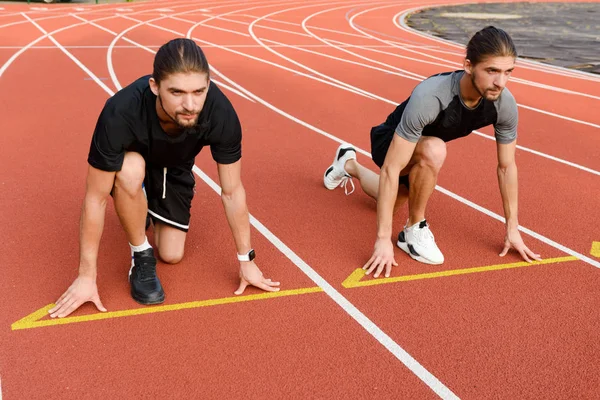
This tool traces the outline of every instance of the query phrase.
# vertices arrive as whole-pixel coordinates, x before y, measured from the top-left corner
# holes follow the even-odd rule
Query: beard
[[[497,101],[503,89],[493,86],[486,88],[480,88],[476,83],[476,74],[474,70],[471,75],[471,79],[472,85],[481,97],[488,101]]]
[[[198,113],[190,113],[186,111],[184,112],[176,112],[176,121],[179,127],[185,129],[189,128],[193,128],[197,123],[199,115]],[[185,116],[186,118],[183,117]]]
[[[180,111],[175,111],[175,115],[173,116],[164,108],[162,100],[159,94],[158,96],[159,102],[161,107],[163,111],[179,128],[186,129],[193,128],[197,124],[200,111],[190,111],[183,109]]]

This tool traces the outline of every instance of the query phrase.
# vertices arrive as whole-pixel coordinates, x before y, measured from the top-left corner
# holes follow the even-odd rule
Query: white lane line
[[[19,51],[14,54],[0,67],[0,78],[7,69],[19,56],[32,47],[37,43],[46,38],[49,35],[47,34],[39,37],[22,47],[20,47]],[[82,26],[87,23],[80,23],[69,25],[55,30],[49,33],[50,34],[55,34],[75,27]],[[33,19],[29,18],[23,21],[17,22],[16,24],[28,23],[32,21],[38,22],[43,19],[55,18],[68,16],[66,14],[62,14],[64,15],[43,18],[39,18]],[[103,17],[92,20],[92,21],[97,22],[116,18],[119,16],[112,14],[109,16]],[[143,13],[148,10],[141,10],[129,15],[135,15]],[[179,7],[185,7],[185,5],[180,5]],[[98,15],[97,13],[93,15]],[[93,13],[93,11],[89,13]]]
[[[399,102],[381,97],[371,92],[359,88],[344,82],[336,80],[329,76],[321,73],[283,55],[261,42],[261,39],[257,38],[252,29],[253,25],[257,23],[261,20],[270,17],[275,14],[283,12],[284,11],[278,11],[259,18],[252,22],[249,27],[249,31],[257,43],[261,44],[268,50],[276,55],[309,71],[318,74],[327,79],[332,79],[337,83],[352,90],[372,97],[392,105],[397,105]],[[590,168],[535,150],[517,144],[517,149],[527,152],[588,172],[600,176],[600,172]],[[302,25],[306,32],[316,39],[329,44],[328,42],[306,29],[308,20],[324,12],[331,11],[331,9],[315,13],[309,16],[302,21]],[[474,129],[473,133],[487,139],[495,140],[495,138],[480,131]],[[419,80],[419,78],[403,75],[406,79]],[[295,10],[308,7],[306,6],[292,8]],[[344,49],[339,49],[339,50],[354,54]],[[337,9],[344,8],[349,6],[346,6],[334,8]],[[383,64],[389,68],[388,64]],[[412,73],[408,71],[400,70],[406,72]],[[370,59],[360,56],[362,58]],[[370,60],[376,63],[376,61]],[[390,73],[394,73],[392,70]]]
[[[228,85],[213,78],[210,79],[218,85],[223,87],[240,96],[251,102],[256,102],[247,96],[243,93],[236,89]],[[132,46],[128,46],[128,48],[140,48],[154,55],[157,52],[146,46],[125,37],[120,37],[125,41],[132,44]],[[113,36],[117,36],[117,33],[110,30],[102,26],[89,21],[88,22],[92,25],[113,35]],[[113,82],[119,91],[121,87],[117,80],[116,83],[113,79]],[[75,17],[83,21],[88,21],[80,16],[73,15]],[[112,71],[112,63],[109,66],[109,71]],[[106,49],[112,49],[111,46],[105,46]],[[112,47],[113,48],[118,47],[116,46]],[[153,47],[159,47],[158,45]]]
[[[584,121],[573,118],[563,116],[559,114],[551,113],[534,107],[528,106],[528,109],[534,111],[544,114],[589,126],[600,128],[600,125],[591,123],[587,121]],[[390,5],[364,10],[352,16],[349,21],[350,24],[353,29],[383,43],[391,44],[392,42],[378,38],[363,31],[354,25],[354,20],[359,16],[367,12],[388,7]],[[422,55],[433,59],[442,61],[448,64],[447,67],[461,68],[462,64],[457,63],[419,51],[412,49],[404,48],[401,46],[396,46],[406,51]],[[522,84],[529,85],[528,81],[522,80],[515,82]],[[571,91],[570,94],[579,95],[585,95],[581,93]],[[558,92],[563,92],[567,89],[557,88],[562,90],[555,90]],[[522,107],[523,104],[517,103],[517,107]],[[545,88],[549,90],[554,90],[547,87]],[[426,78],[424,75],[422,79]],[[531,86],[536,86],[532,84]]]
[[[302,76],[318,81],[322,83],[342,89],[367,98],[374,99],[372,97],[360,92],[355,91],[344,86],[338,85],[333,82],[319,78],[285,66],[245,53],[201,39],[193,38],[199,42],[212,47],[217,48],[236,54],[273,66],[293,73]],[[184,35],[176,31],[150,23],[147,25],[155,28],[179,35],[184,36]],[[181,18],[171,16],[172,19],[182,20],[188,22],[192,22]],[[126,16],[123,17],[138,22],[144,22],[133,18]]]
[[[600,172],[585,166],[550,155],[537,150],[531,149],[521,145],[517,145],[518,149],[572,167],[600,176]],[[353,86],[349,84],[345,83],[345,86],[341,86],[333,83],[333,86],[347,90],[349,90],[357,94],[368,96],[371,98],[383,101],[391,105],[395,105],[399,104],[397,101],[391,100],[359,88]],[[489,135],[475,129],[473,133],[486,139],[495,140],[495,137]],[[402,76],[408,79],[417,80],[421,80],[414,77],[404,75],[397,72],[384,70],[384,72]],[[321,79],[312,77],[313,76],[298,72],[294,72],[297,74],[308,77],[312,79],[316,79],[323,83],[332,84]],[[174,33],[179,34],[178,32],[149,23],[148,25],[160,29]],[[312,52],[308,50],[304,50],[302,51],[318,54],[330,58],[337,58],[324,53]],[[257,60],[288,70],[290,70],[277,64],[260,59]],[[174,19],[184,22],[193,23],[193,21],[178,17],[171,17]],[[250,57],[243,53],[237,52],[224,47],[222,49],[255,59],[255,57]],[[200,39],[195,39],[203,44],[215,45]],[[241,32],[230,31],[239,35],[246,36],[246,34]],[[368,68],[382,70],[378,68],[361,64]],[[356,62],[343,59],[338,59],[341,61],[356,63]],[[213,25],[203,24],[206,27],[215,28]],[[286,47],[293,47],[290,45],[284,45],[278,42],[275,42]],[[133,18],[128,18],[137,22],[143,22]],[[315,35],[316,39],[326,42]],[[278,55],[280,54],[272,50],[271,51]],[[303,66],[297,62],[294,62],[298,65]],[[326,74],[322,76],[329,78]],[[312,36],[314,34],[309,31],[308,31]],[[264,47],[266,45],[262,44],[260,45]],[[266,39],[259,39],[267,41]],[[303,23],[307,21],[306,19]],[[196,23],[197,25],[201,23]]]
[[[559,75],[586,80],[600,81],[600,77],[594,75],[585,71],[573,70],[558,66],[540,63],[535,61],[520,59],[519,64],[531,64],[529,65],[521,65],[523,68]],[[445,44],[459,49],[464,50],[464,46],[457,43],[430,35],[424,32],[421,32],[412,28],[407,25],[405,20],[408,15],[420,10],[431,7],[432,6],[423,6],[400,12],[393,17],[394,24],[400,29],[414,35],[426,38],[432,41]]]
[[[73,61],[84,71],[101,87],[106,91],[112,92],[101,80],[82,63],[68,51],[57,41],[55,40],[53,36],[46,31],[38,24],[23,12],[23,16],[27,19],[43,33],[49,39],[65,54]]]
[[[434,391],[439,396],[443,399],[459,399],[455,394],[399,345],[388,335],[331,285],[311,267],[298,256],[276,236],[258,220],[250,214],[250,220],[251,224],[318,286],[347,313],[380,343]],[[209,177],[196,166],[193,166],[194,172],[212,188],[216,193],[220,195],[221,191],[220,187]]]

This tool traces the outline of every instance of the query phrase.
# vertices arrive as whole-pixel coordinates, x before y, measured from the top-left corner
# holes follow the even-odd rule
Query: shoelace
[[[346,176],[343,177],[341,182],[340,185],[341,186],[343,187],[346,195],[348,195],[354,192],[355,188],[352,178],[352,177],[346,175]],[[348,193],[347,185],[349,181],[352,188],[353,189],[349,192]]]
[[[135,265],[139,272],[141,281],[145,281],[154,279],[156,275],[156,260],[152,257],[141,257],[136,260]]]
[[[426,227],[421,229],[416,229],[415,235],[417,239],[417,242],[422,245],[426,245],[423,247],[430,247],[432,243],[435,243],[433,234],[429,228],[430,227]]]

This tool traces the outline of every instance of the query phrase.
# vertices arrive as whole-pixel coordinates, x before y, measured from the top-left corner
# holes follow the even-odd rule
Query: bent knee
[[[183,249],[163,249],[159,248],[158,255],[159,253],[159,258],[164,262],[170,264],[177,264],[183,259],[184,253]]]
[[[447,154],[446,143],[441,139],[433,137],[429,137],[427,140],[423,141],[420,153],[421,162],[426,164],[436,169],[440,169],[444,162]]]
[[[116,173],[115,186],[126,191],[129,195],[133,196],[141,190],[145,175],[145,160],[139,153],[131,152],[126,152],[121,170]]]

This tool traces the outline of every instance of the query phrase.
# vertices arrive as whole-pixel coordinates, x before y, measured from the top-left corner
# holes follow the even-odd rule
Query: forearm
[[[80,276],[86,276],[95,279],[97,274],[97,260],[100,242],[103,230],[107,199],[97,199],[86,196],[83,203],[80,221],[80,259],[79,272]]]
[[[233,236],[238,254],[245,254],[251,249],[250,232],[249,215],[246,200],[246,194],[242,185],[240,184],[229,193],[223,192],[221,196],[227,220]]]
[[[377,239],[390,239],[392,234],[393,209],[397,197],[398,189],[398,178],[399,172],[391,171],[389,167],[384,166],[381,171],[377,201]]]
[[[516,163],[512,163],[505,167],[498,166],[497,170],[499,186],[503,204],[503,206],[507,229],[518,228],[518,176]]]

